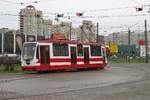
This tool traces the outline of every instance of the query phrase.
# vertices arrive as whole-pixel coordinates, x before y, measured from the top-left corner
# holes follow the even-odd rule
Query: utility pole
[[[83,42],[83,24],[81,27],[81,42]]]
[[[130,50],[131,38],[131,31],[129,27],[128,30],[128,57],[129,57],[128,61],[130,62]]]
[[[69,34],[70,38],[69,36],[71,42],[72,30],[72,22],[70,22],[70,36]]]
[[[4,54],[4,30],[2,28],[2,35],[1,40],[2,38],[1,44],[2,42],[1,49],[1,53]]]
[[[13,41],[14,39],[13,44],[13,52],[15,55],[16,51],[16,32],[13,31]]]
[[[148,63],[148,44],[147,31],[147,20],[145,20],[145,51],[146,55],[145,59],[145,63]]]
[[[129,47],[131,43],[131,31],[129,27],[128,29],[128,43]]]
[[[97,31],[96,42],[98,42],[99,30],[99,23],[97,21]]]

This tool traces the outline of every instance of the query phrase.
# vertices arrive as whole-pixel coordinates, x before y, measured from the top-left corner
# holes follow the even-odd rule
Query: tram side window
[[[53,55],[56,56],[69,56],[68,44],[63,44],[53,43]]]
[[[78,44],[77,47],[78,56],[81,57],[79,56],[83,56],[83,48],[82,44]]]
[[[91,45],[91,56],[101,56],[101,48],[102,47],[98,46]]]

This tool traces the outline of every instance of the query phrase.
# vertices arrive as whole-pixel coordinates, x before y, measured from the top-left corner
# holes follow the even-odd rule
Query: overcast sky
[[[19,17],[17,16],[15,16],[1,15],[5,13],[9,14],[13,14],[17,15],[19,12],[21,8],[25,8],[26,6],[30,4],[35,6],[36,8],[37,9],[43,11],[43,16],[49,16],[45,18],[48,18],[53,20],[54,19],[54,15],[47,13],[64,13],[65,16],[76,16],[76,12],[84,12],[84,16],[91,16],[95,18],[71,18],[70,20],[66,19],[62,19],[60,20],[72,21],[74,25],[81,24],[79,23],[83,20],[89,19],[87,20],[92,20],[94,23],[99,22],[101,31],[102,33],[107,32],[105,33],[110,32],[117,31],[126,30],[126,27],[131,27],[133,31],[134,30],[141,30],[144,28],[142,27],[144,24],[144,19],[146,19],[148,20],[148,24],[150,24],[150,17],[148,13],[147,12],[149,8],[148,6],[144,6],[143,9],[145,9],[141,12],[136,12],[136,9],[134,8],[123,9],[113,10],[109,10],[101,11],[98,9],[108,9],[115,8],[134,7],[140,7],[143,5],[148,5],[150,4],[150,0],[39,0],[39,3],[36,4],[30,3],[37,0],[0,0],[0,28],[2,27],[6,27],[16,29],[20,28],[19,27]],[[99,16],[108,16],[137,15],[141,15],[143,14],[147,14],[147,16],[124,17],[110,17],[102,18]],[[25,2],[25,5],[16,4],[22,2]],[[91,10],[95,10],[97,11],[90,12],[90,9]],[[73,12],[69,14],[67,14],[65,13],[68,12]],[[118,26],[121,26],[120,29]],[[89,12],[85,12],[85,11],[89,11]],[[11,2],[6,2],[9,1]]]

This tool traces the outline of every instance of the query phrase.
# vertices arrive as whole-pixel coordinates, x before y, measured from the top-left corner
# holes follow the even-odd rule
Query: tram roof
[[[46,40],[40,40],[37,42],[44,43],[57,43],[70,44],[77,44],[90,45],[102,45],[99,43],[93,42],[89,43],[79,42],[66,40],[52,40],[48,39]]]

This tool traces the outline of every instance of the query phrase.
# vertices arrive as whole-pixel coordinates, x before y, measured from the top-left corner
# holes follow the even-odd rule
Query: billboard
[[[4,36],[4,53],[8,53],[12,54],[14,50],[13,47],[14,49],[14,34],[5,33]]]
[[[23,44],[25,40],[25,36],[21,34],[16,34],[16,54],[21,54],[21,50],[23,46]]]
[[[140,55],[141,57],[145,57],[146,56],[146,52],[145,45],[141,45],[140,48]],[[148,46],[148,53],[150,56],[150,46]]]

